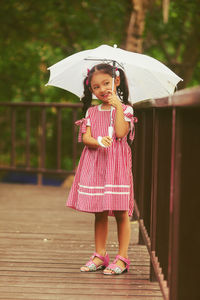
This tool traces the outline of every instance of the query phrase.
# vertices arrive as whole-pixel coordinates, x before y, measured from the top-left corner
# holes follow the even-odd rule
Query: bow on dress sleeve
[[[87,127],[86,129],[87,124],[87,120],[90,118],[83,118],[81,119],[76,121],[75,124],[75,125],[80,126],[79,131],[78,138],[78,142],[81,142],[82,140],[82,134],[85,133],[86,133],[86,131]]]
[[[137,123],[138,121],[137,117],[133,117],[135,116],[131,113],[129,113],[131,112],[125,113],[125,116],[130,119],[130,125],[131,125],[129,138],[132,142],[134,140],[135,134],[135,128],[134,123]]]

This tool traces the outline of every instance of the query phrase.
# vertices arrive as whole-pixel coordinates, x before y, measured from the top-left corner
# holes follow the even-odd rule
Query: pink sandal
[[[98,254],[99,253],[94,253],[92,257],[90,259],[85,265],[86,266],[81,267],[80,271],[81,270],[83,272],[93,272],[105,269],[109,264],[109,257],[107,253],[106,254],[104,257]],[[97,257],[101,260],[102,260],[102,264],[98,265],[95,264],[93,260],[96,256]],[[86,267],[89,269],[87,270],[82,269],[84,268]]]
[[[117,255],[114,261],[104,270],[104,275],[119,275],[125,272],[128,272],[129,270],[130,264],[130,260],[123,257],[119,255]],[[126,266],[123,270],[120,266],[116,265],[116,262],[119,260],[123,261],[126,265]],[[111,272],[105,272],[107,270],[111,270]]]

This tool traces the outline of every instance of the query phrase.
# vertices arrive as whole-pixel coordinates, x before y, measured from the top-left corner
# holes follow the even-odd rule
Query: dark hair
[[[87,110],[91,105],[92,100],[91,83],[92,77],[94,73],[94,72],[99,71],[103,73],[108,74],[112,77],[113,71],[113,66],[110,65],[105,63],[103,63],[95,66],[90,70],[87,76],[84,80],[83,85],[84,83],[84,94],[81,100],[83,103],[83,112],[84,116]],[[127,80],[125,74],[123,70],[119,68],[116,69],[119,71],[120,80],[120,84],[117,88],[117,94],[118,96],[124,104],[128,104],[129,91],[128,86]]]

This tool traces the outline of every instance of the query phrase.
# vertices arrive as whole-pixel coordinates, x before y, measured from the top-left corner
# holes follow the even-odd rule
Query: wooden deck
[[[113,299],[156,300],[163,299],[158,283],[150,283],[149,278],[149,256],[145,246],[138,245],[138,222],[132,223],[132,238],[129,253],[132,262],[130,272],[119,276],[105,276],[101,272],[86,274],[79,271],[80,266],[86,262],[94,250],[93,231],[93,215],[78,212],[64,207],[67,195],[66,189],[54,187],[42,187],[27,185],[0,184],[0,281],[0,299],[6,300],[10,299],[40,300],[44,299],[57,300]],[[112,260],[117,252],[117,238],[114,218],[109,217],[109,239],[107,248]]]

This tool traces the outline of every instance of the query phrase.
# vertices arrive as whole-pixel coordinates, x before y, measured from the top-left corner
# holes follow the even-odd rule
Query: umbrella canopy
[[[134,103],[142,100],[165,97],[173,94],[177,84],[182,79],[163,64],[157,60],[149,56],[128,51],[118,48],[106,45],[102,45],[94,49],[82,51],[72,55],[62,60],[47,69],[50,70],[50,77],[47,85],[55,86],[71,92],[79,97],[83,96],[83,81],[87,74],[87,69],[91,69],[95,65],[103,62],[111,64],[116,63],[116,66],[123,69],[127,78],[129,89],[129,102]]]

